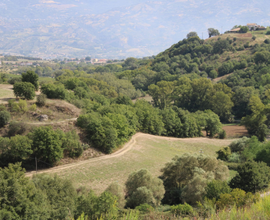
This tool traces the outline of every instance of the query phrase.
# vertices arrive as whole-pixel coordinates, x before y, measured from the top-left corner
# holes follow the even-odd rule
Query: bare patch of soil
[[[229,126],[225,126],[222,128],[226,131],[227,137],[228,138],[237,138],[245,136],[248,136],[249,135],[247,130],[246,130],[245,126],[231,125]]]

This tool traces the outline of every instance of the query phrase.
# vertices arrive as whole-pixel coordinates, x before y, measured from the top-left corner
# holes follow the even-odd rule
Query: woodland
[[[187,37],[156,56],[139,59],[130,57],[122,62],[112,63],[98,66],[87,63],[67,63],[59,61],[15,69],[12,74],[1,73],[1,83],[12,84],[16,99],[10,99],[7,104],[0,104],[0,125],[6,132],[0,139],[0,207],[0,219],[150,219],[213,218],[228,219],[222,211],[230,209],[235,211],[238,216],[250,215],[250,219],[257,215],[262,219],[269,219],[270,213],[266,208],[259,212],[259,206],[266,207],[269,201],[260,199],[260,193],[268,190],[270,179],[270,144],[266,141],[270,124],[270,41],[267,32],[253,34],[249,37],[241,37],[241,34],[220,34],[214,29],[210,29],[211,38],[202,41],[193,31]],[[100,196],[82,187],[76,189],[69,180],[56,176],[41,174],[30,179],[25,176],[25,170],[34,170],[33,158],[43,162],[45,167],[54,167],[64,157],[79,158],[85,150],[91,146],[105,154],[109,154],[119,149],[138,132],[168,137],[189,138],[205,136],[209,138],[226,138],[226,133],[222,128],[223,123],[239,123],[247,128],[249,136],[240,138],[216,152],[216,158],[203,154],[195,155],[187,153],[174,157],[163,166],[159,178],[144,169],[131,173],[123,186],[114,181]],[[81,113],[77,118],[75,126],[84,136],[83,142],[75,129],[67,132],[48,126],[28,128],[25,123],[12,121],[12,115],[28,111],[27,102],[33,100],[32,111],[39,107],[45,106],[50,99],[64,100],[80,109]],[[235,171],[235,175],[230,177],[230,170]],[[41,94],[35,94],[39,89]]]

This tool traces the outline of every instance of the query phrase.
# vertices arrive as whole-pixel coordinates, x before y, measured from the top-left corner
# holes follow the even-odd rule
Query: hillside
[[[9,53],[47,58],[64,57],[78,57],[90,55],[94,57],[121,58],[130,56],[139,57],[155,55],[186,36],[189,31],[197,31],[201,37],[203,32],[203,39],[208,37],[207,31],[209,27],[217,28],[222,32],[231,29],[234,25],[252,22],[267,26],[269,23],[266,10],[270,3],[260,4],[256,1],[251,0],[243,2],[223,1],[181,1],[177,0],[147,1],[140,0],[134,1],[108,1],[100,3],[90,3],[85,0],[77,1],[73,0],[65,1],[28,1],[24,3],[18,0],[12,1],[3,0],[1,4],[0,43],[0,53]]]

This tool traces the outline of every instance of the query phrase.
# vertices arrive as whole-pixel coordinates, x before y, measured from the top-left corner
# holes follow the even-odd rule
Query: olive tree
[[[16,97],[19,97],[24,98],[28,100],[33,100],[35,96],[35,89],[34,85],[29,82],[18,82],[14,84],[14,93]]]
[[[149,171],[145,169],[141,169],[140,171],[134,172],[130,174],[127,181],[126,180],[127,200],[127,207],[133,208],[141,204],[147,203],[148,204],[153,206],[157,206],[160,204],[161,200],[163,197],[165,192],[162,180],[158,178],[153,176]]]
[[[163,179],[166,191],[165,196],[163,202],[169,204],[173,204],[174,201],[183,201],[189,203],[194,204],[198,201],[202,201],[203,198],[206,193],[205,189],[207,185],[207,183],[213,180],[219,180],[223,181],[227,179],[229,175],[228,167],[223,164],[223,162],[213,157],[202,155],[204,154],[198,155],[185,154],[183,155],[174,157],[171,162],[167,163],[163,169],[161,170],[162,174],[161,179]],[[174,198],[179,196],[181,194],[180,198]],[[171,193],[174,192],[174,194]]]

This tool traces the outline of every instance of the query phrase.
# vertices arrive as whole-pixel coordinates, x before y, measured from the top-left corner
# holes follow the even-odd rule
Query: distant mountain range
[[[29,0],[25,1],[17,0],[2,0],[0,4],[0,53],[6,53],[47,58],[66,57],[75,57],[90,56],[99,58],[123,58],[131,56],[138,57],[149,56],[157,54],[185,37],[188,32],[196,31],[201,38],[208,38],[207,31],[209,27],[217,28],[221,32],[231,29],[236,24],[256,23],[266,26],[270,25],[270,1],[256,0],[237,1],[227,0],[162,0],[156,1],[134,0],[103,0],[99,1],[87,0]]]

